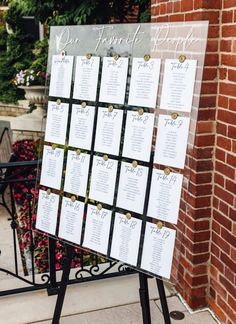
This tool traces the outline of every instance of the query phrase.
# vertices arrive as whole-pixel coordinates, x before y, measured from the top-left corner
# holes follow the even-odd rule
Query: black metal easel
[[[156,279],[157,283],[158,290],[161,304],[162,310],[163,315],[165,324],[171,324],[171,322],[169,312],[167,301],[167,300],[164,287],[163,281],[160,279]]]
[[[73,256],[73,246],[65,244],[65,258],[63,264],[63,269],[61,281],[60,286],[58,293],[56,304],[53,317],[52,324],[59,324],[60,319],[66,291],[70,273],[71,263]]]
[[[139,277],[140,289],[139,287],[140,302],[142,310],[143,323],[146,324],[151,324],[151,320],[150,305],[149,300],[148,281],[148,277],[147,275],[143,273],[139,273]]]
[[[66,291],[70,273],[70,269],[71,261],[73,257],[73,246],[66,244],[64,249],[66,250],[61,281],[59,289],[53,317],[52,324],[59,324],[60,319]],[[140,289],[139,288],[140,301],[142,310],[143,324],[151,324],[151,319],[149,299],[148,282],[148,275],[143,273],[139,273],[139,277]],[[162,309],[165,324],[171,324],[167,301],[163,283],[162,279],[157,279],[157,285],[159,293]]]

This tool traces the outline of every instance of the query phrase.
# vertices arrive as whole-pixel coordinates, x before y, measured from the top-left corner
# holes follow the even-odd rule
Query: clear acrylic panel
[[[165,60],[169,59],[186,60],[197,60],[196,78],[195,77],[191,112],[182,111],[178,111],[178,116],[183,117],[190,117],[190,123],[187,147],[187,154],[191,153],[194,143],[204,63],[208,29],[208,21],[197,21],[193,22],[134,24],[100,25],[51,27],[50,34],[50,41],[48,63],[48,73],[51,74],[51,68],[52,56],[61,54],[64,51],[66,55],[79,56],[85,56],[89,54],[103,58],[118,54],[122,57],[129,57],[129,65],[125,101],[124,105],[114,105],[115,108],[123,109],[125,114],[129,110],[133,110],[138,108],[128,106],[129,85],[132,65],[132,58],[142,58],[146,55],[150,55],[151,58],[157,58],[161,60],[160,76],[157,97],[156,108],[145,108],[144,112],[150,112],[155,114],[155,122],[154,129],[158,124],[159,114],[170,115],[173,111],[164,109],[160,109],[160,102],[163,79]],[[142,250],[144,242],[146,223],[150,228],[153,220],[152,217],[147,217],[147,210],[150,191],[151,179],[149,176],[147,183],[147,190],[145,196],[144,214],[140,214],[110,205],[102,204],[102,207],[112,211],[111,227],[110,234],[108,252],[105,256],[111,259],[111,251],[112,233],[115,221],[115,213],[120,213],[125,214],[130,212],[135,219],[141,220],[141,224],[140,246],[132,248],[138,248],[138,261],[136,266],[129,264],[131,267],[143,272],[148,273],[152,276],[158,276],[155,272],[142,269],[141,264]],[[171,231],[176,230],[176,238],[170,242],[170,250],[173,243],[175,244],[172,269],[170,279],[172,283],[176,282],[183,235],[181,226],[167,222],[163,222],[165,231],[158,229],[164,239],[171,237]],[[188,191],[189,179],[189,175],[186,169],[170,168],[171,171],[184,175],[183,185]],[[161,170],[165,166],[153,165],[153,161],[151,158],[151,162],[145,162],[140,164],[151,169],[159,167]],[[60,99],[64,102],[68,102],[70,106],[81,102],[72,98],[73,91],[71,91],[71,97],[67,99]],[[95,202],[83,197],[77,197],[80,201],[95,205],[100,202]],[[160,251],[153,251],[152,258],[160,258]],[[108,107],[103,103],[98,104],[98,100],[92,105],[98,107]],[[69,197],[70,196],[62,191],[53,190],[53,192]],[[119,163],[128,160],[120,155],[117,159]],[[154,152],[156,130],[153,137],[152,156]],[[92,148],[89,154],[93,157],[97,154]],[[75,77],[75,65],[72,80],[72,90]],[[115,190],[115,195],[117,194],[118,186],[118,175]],[[69,128],[67,132],[66,147],[68,146],[68,140]],[[123,123],[121,142],[124,134],[124,125]],[[163,279],[168,278],[169,280],[169,275],[162,275]],[[144,244],[153,244],[148,241]],[[171,255],[173,251],[166,252]],[[68,242],[69,244],[76,245],[72,242]],[[89,175],[91,176],[91,165]],[[156,229],[155,225],[152,230]],[[58,98],[50,99],[55,100]]]

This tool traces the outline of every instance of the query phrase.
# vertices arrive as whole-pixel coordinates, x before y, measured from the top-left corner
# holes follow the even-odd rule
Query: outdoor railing
[[[13,288],[2,291],[0,285],[0,296],[41,289],[47,289],[49,294],[57,293],[59,282],[57,278],[57,270],[61,269],[63,263],[65,243],[56,241],[55,239],[37,231],[34,226],[35,222],[38,189],[36,183],[37,173],[41,165],[41,160],[15,162],[13,154],[9,163],[0,163],[0,185],[1,209],[9,215],[8,220],[12,233],[13,247],[13,257],[12,261],[14,270],[1,267],[1,260],[2,256],[0,254],[0,273],[5,273],[23,282],[24,286],[20,288]],[[134,272],[131,269],[115,261],[107,260],[99,256],[75,247],[74,252],[75,255],[73,265],[75,268],[70,279],[69,284],[129,274]],[[38,264],[43,261],[43,267],[38,267]],[[1,246],[2,235],[0,235],[0,250]],[[23,272],[19,270],[23,265]],[[19,257],[19,249],[20,251],[20,260]]]

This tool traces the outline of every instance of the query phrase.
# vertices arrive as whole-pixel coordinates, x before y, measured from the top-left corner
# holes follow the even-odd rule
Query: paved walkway
[[[72,285],[68,287],[62,312],[61,324],[142,324],[142,316],[138,292],[138,278],[136,274],[124,277],[102,280],[94,282]],[[0,298],[0,324],[51,324],[56,300],[56,296],[52,296],[48,297],[45,291],[38,291],[31,293],[20,294],[13,296],[8,296]],[[207,309],[203,311],[195,314],[190,314],[180,300],[177,295],[173,295],[173,291],[166,290],[169,309],[170,311],[181,311],[185,317],[181,320],[172,320],[171,324],[217,324]],[[149,288],[152,324],[164,324],[160,303],[157,293],[155,280],[149,278]]]
[[[60,324],[142,324],[142,314],[139,302],[139,282],[137,274],[124,277],[115,278],[68,286]],[[34,292],[3,297],[0,298],[0,324],[28,324],[33,323],[50,324],[52,319],[57,296],[52,296],[48,297],[46,291],[40,290]],[[173,288],[169,284],[166,288],[166,293],[170,312],[173,311],[181,311],[185,316],[182,320],[172,320],[171,324],[217,324],[208,310],[191,315],[176,295]],[[12,235],[8,214],[0,207],[0,248],[2,251],[0,258],[0,268],[14,269],[14,265]],[[149,290],[152,324],[164,324],[155,279],[149,279]],[[11,289],[22,286],[22,282],[9,276],[0,272],[0,290]],[[41,281],[41,275],[37,275],[35,279]]]
[[[77,314],[70,316],[66,316],[61,318],[60,324],[127,324],[143,324],[142,317],[141,308],[139,303],[135,303],[118,307],[115,307],[87,313]],[[204,311],[200,313],[190,314],[187,310],[179,300],[177,296],[173,296],[168,298],[168,302],[170,310],[177,310],[182,312],[184,317],[182,320],[175,320],[171,319],[171,324],[216,324],[216,322],[208,311]],[[161,308],[159,300],[150,301],[152,324],[164,324]],[[50,324],[51,320],[47,321],[39,322],[32,322],[30,323],[45,324]]]

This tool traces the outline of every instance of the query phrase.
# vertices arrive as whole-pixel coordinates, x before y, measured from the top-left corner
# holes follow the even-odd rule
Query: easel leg
[[[69,278],[71,261],[73,256],[73,247],[70,245],[66,245],[66,254],[63,265],[63,270],[62,277],[58,294],[52,322],[52,324],[59,324],[61,313],[64,301],[68,280]]]
[[[158,290],[160,298],[160,300],[162,308],[163,315],[165,324],[171,324],[171,322],[169,312],[166,296],[165,292],[164,287],[163,281],[159,279],[156,279],[157,283]]]
[[[142,273],[139,273],[139,277],[140,287],[139,292],[140,296],[140,300],[142,311],[143,320],[143,324],[151,324],[150,306],[149,301],[149,297],[147,275]]]
[[[50,287],[48,287],[47,291],[49,296],[54,295],[56,295],[58,292],[58,288],[56,280],[56,271],[55,266],[56,262],[55,253],[56,240],[53,238],[49,237],[49,263],[50,281]]]

